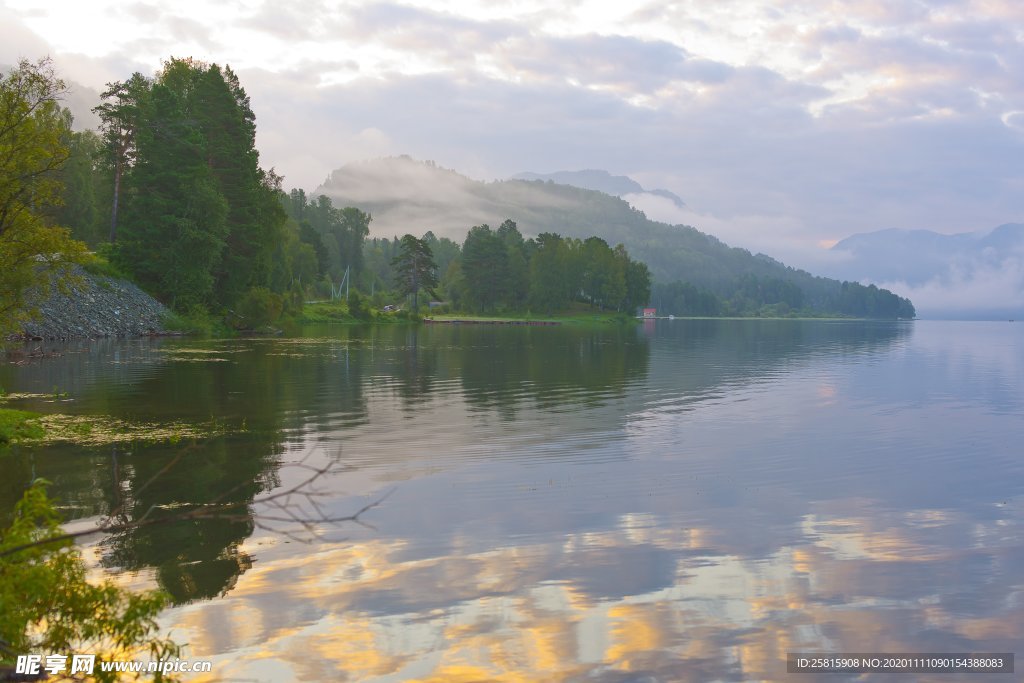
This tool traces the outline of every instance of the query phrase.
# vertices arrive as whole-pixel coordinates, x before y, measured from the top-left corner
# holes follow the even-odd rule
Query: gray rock
[[[52,340],[64,340],[77,338],[134,337],[168,333],[162,322],[169,309],[130,282],[88,273],[83,268],[76,268],[74,274],[81,281],[63,294],[55,286],[49,298],[36,304],[39,316],[22,326],[25,337]]]

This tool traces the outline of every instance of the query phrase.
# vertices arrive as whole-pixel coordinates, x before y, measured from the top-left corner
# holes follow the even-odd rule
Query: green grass
[[[165,329],[171,332],[175,332],[203,337],[231,337],[236,335],[235,331],[226,324],[223,319],[212,314],[199,306],[188,313],[170,311],[163,317],[162,322]]]
[[[82,267],[89,273],[96,276],[103,276],[117,279],[132,280],[129,276],[114,265],[104,255],[97,253],[88,253],[82,261]],[[107,288],[111,285],[106,284]]]
[[[383,313],[379,311],[369,310],[367,318],[357,318],[351,315],[347,303],[340,301],[323,301],[304,304],[301,312],[293,318],[296,323],[336,323],[355,324],[408,322],[410,316],[401,314]]]
[[[612,323],[619,324],[634,323],[636,318],[627,314],[607,311],[583,310],[577,308],[561,312],[546,314],[536,314],[528,312],[514,312],[491,315],[480,315],[465,313],[453,313],[434,315],[424,312],[424,316],[440,321],[449,320],[460,320],[488,322],[524,321],[547,322],[576,325],[607,324]]]
[[[6,445],[24,439],[38,439],[44,437],[44,429],[36,420],[42,416],[34,412],[0,408],[0,445]]]

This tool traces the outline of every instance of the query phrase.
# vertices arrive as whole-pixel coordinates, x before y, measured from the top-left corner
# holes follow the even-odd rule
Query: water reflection
[[[154,570],[182,606],[165,616],[198,655],[218,660],[217,678],[264,680],[779,680],[789,651],[1010,651],[1024,633],[1021,526],[1024,472],[1016,446],[1024,439],[1021,328],[860,322],[668,320],[638,328],[328,328],[303,330],[304,338],[197,342],[176,340],[122,348],[115,367],[109,349],[57,358],[70,369],[0,367],[0,383],[32,392],[63,372],[75,401],[66,408],[84,413],[107,410],[148,420],[194,418],[246,424],[246,431],[204,442],[158,487],[141,487],[178,452],[166,446],[141,446],[122,452],[62,448],[22,449],[4,464],[16,481],[44,473],[80,516],[100,514],[124,504],[126,518],[136,519],[154,506],[209,501],[231,489],[246,512],[245,520],[188,524],[106,539],[100,551],[107,566]],[[303,458],[344,465],[345,471],[324,482],[326,513],[345,515],[397,484],[397,493],[371,515],[376,529],[324,527],[322,541],[303,547],[253,528],[253,498],[282,484],[283,465]]]
[[[993,527],[973,532],[1003,536],[999,543],[953,552],[963,528],[953,519],[943,534],[929,524],[907,524],[907,519],[829,516],[823,512],[804,519],[805,539],[757,561],[738,554],[720,554],[714,529],[670,529],[652,519],[626,519],[604,532],[571,534],[561,542],[500,546],[481,552],[401,561],[403,541],[374,541],[322,546],[309,556],[279,556],[255,569],[223,605],[185,610],[176,619],[192,635],[197,655],[212,656],[227,649],[237,654],[221,671],[222,676],[266,680],[265,657],[301,680],[639,680],[778,680],[784,677],[786,651],[969,651],[981,649],[1012,651],[1023,625],[1019,598],[1019,541]],[[951,596],[935,588],[957,586]],[[960,611],[963,601],[971,602],[970,612]]]

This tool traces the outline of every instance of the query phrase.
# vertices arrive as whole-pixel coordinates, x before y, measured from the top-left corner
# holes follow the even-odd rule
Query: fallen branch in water
[[[315,483],[326,475],[346,469],[329,466],[313,467],[304,460],[281,467],[309,470],[309,476],[292,487],[247,501],[224,502],[227,497],[252,482],[244,482],[227,490],[211,502],[198,504],[192,509],[161,517],[150,517],[158,506],[152,506],[137,520],[121,522],[114,520],[124,516],[124,503],[115,508],[95,527],[54,536],[0,550],[0,558],[38,546],[71,541],[98,534],[114,534],[162,524],[199,519],[223,519],[235,521],[253,521],[254,527],[302,542],[310,542],[319,535],[318,526],[330,524],[354,523],[371,529],[375,528],[361,520],[361,516],[382,503],[393,493],[393,489],[349,515],[329,516],[316,500],[328,494],[315,490]],[[195,447],[189,447],[178,454],[159,471],[135,491],[136,495],[157,481],[179,463],[187,452]],[[249,505],[270,507],[272,514],[239,514],[232,510]],[[281,528],[278,524],[292,525],[298,529]]]

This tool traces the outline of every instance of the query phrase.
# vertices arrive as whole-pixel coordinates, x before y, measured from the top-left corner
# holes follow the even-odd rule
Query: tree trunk
[[[111,220],[110,239],[110,243],[115,243],[117,236],[117,225],[118,211],[119,193],[122,170],[122,165],[119,159],[115,164],[113,196]]]

